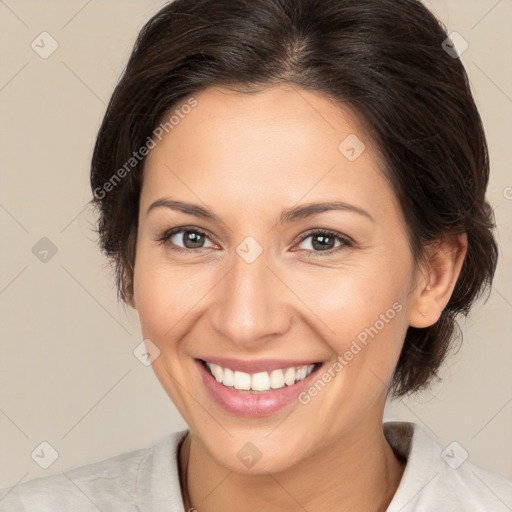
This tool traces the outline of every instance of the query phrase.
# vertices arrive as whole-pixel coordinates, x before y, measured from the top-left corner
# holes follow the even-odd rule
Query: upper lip
[[[265,371],[269,372],[276,369],[283,369],[291,367],[299,367],[317,363],[319,361],[303,360],[268,359],[256,360],[251,361],[229,358],[206,356],[198,359],[211,363],[216,364],[224,368],[228,368],[235,371],[241,371],[247,373],[256,373]]]

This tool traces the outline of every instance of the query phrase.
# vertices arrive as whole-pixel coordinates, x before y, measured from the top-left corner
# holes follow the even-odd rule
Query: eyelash
[[[325,229],[316,229],[305,233],[297,242],[301,243],[308,238],[315,235],[321,235],[330,236],[339,240],[343,244],[325,251],[317,251],[305,249],[300,249],[306,252],[307,257],[314,257],[326,255],[330,255],[345,247],[350,247],[354,244],[351,239],[334,231]],[[202,234],[210,238],[207,232],[199,228],[192,226],[185,226],[181,227],[173,228],[164,232],[156,241],[162,244],[166,243],[174,235],[181,232],[186,231]],[[196,252],[207,248],[202,248],[192,249],[179,247],[174,244],[168,244],[170,249],[179,253]]]

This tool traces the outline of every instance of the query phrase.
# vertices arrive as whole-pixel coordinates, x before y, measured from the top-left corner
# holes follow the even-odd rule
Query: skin
[[[155,374],[191,429],[181,449],[179,465],[183,486],[191,497],[184,505],[202,511],[300,510],[384,511],[395,493],[404,469],[383,436],[382,419],[388,388],[409,325],[426,328],[438,319],[453,290],[468,245],[465,235],[448,238],[435,249],[427,266],[415,266],[408,243],[403,214],[379,167],[380,156],[353,113],[316,92],[280,85],[251,95],[213,87],[194,95],[197,105],[151,150],[147,158],[140,207],[132,305],[138,312],[143,333],[161,352],[152,364]],[[248,418],[229,413],[213,402],[198,375],[193,358],[212,355],[243,359],[298,358],[332,365],[364,329],[372,325],[397,301],[403,308],[307,405],[297,402],[267,417]],[[286,224],[276,223],[282,210],[302,204],[325,201],[344,201],[367,211],[374,221],[352,211],[330,211]],[[162,243],[157,241],[167,229],[183,226],[201,228],[208,233],[201,249],[190,248],[184,254],[171,250],[172,244],[185,249],[183,232]],[[160,206],[147,213],[149,205],[161,198],[191,202],[210,209],[222,219],[219,223]],[[311,229],[330,229],[353,240],[352,246],[337,240],[334,253],[326,255],[312,244],[319,238],[305,233]],[[349,134],[355,134],[367,147],[355,161],[349,161],[337,147]],[[252,236],[264,251],[249,265],[235,250],[247,236]],[[248,469],[236,454],[249,441],[263,454],[260,460]]]

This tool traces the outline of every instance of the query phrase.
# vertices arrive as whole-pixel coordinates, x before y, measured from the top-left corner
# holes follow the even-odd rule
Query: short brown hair
[[[442,48],[448,34],[440,22],[417,0],[220,0],[174,0],[151,18],[140,32],[123,75],[113,93],[96,140],[91,169],[92,202],[99,210],[98,232],[101,247],[114,265],[119,297],[128,303],[132,296],[139,199],[142,185],[144,158],[127,168],[126,164],[146,142],[169,109],[192,94],[215,85],[249,92],[286,83],[321,92],[341,104],[347,104],[365,125],[385,161],[385,173],[393,187],[406,219],[410,246],[416,262],[425,257],[425,245],[448,234],[467,233],[468,250],[452,296],[437,322],[428,328],[409,327],[391,385],[395,398],[421,389],[433,379],[455,338],[456,314],[467,315],[474,300],[492,283],[498,256],[497,245],[493,235],[494,214],[485,197],[489,175],[488,152],[483,128],[462,63]]]

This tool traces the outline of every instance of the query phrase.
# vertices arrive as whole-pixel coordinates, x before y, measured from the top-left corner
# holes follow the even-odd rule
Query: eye
[[[164,232],[156,241],[162,244],[165,243],[169,249],[179,252],[184,252],[198,250],[210,247],[218,247],[210,241],[210,245],[205,245],[206,241],[210,240],[208,234],[200,228],[193,226],[183,226],[170,229]],[[300,244],[303,244],[310,239],[312,239],[301,249],[306,251],[307,257],[312,256],[329,255],[344,248],[352,245],[352,241],[347,237],[334,231],[322,229],[317,229],[302,236]]]
[[[339,233],[329,230],[321,229],[317,229],[302,237],[301,244],[306,243],[306,247],[302,247],[306,252],[307,256],[315,256],[328,255],[340,250],[344,247],[352,246],[351,240],[347,237]]]
[[[186,226],[182,227],[178,227],[165,231],[157,240],[158,242],[166,244],[172,250],[183,252],[196,249],[201,249],[209,247],[217,247],[212,242],[210,246],[204,246],[206,240],[209,240],[207,233],[201,229],[194,226]]]

